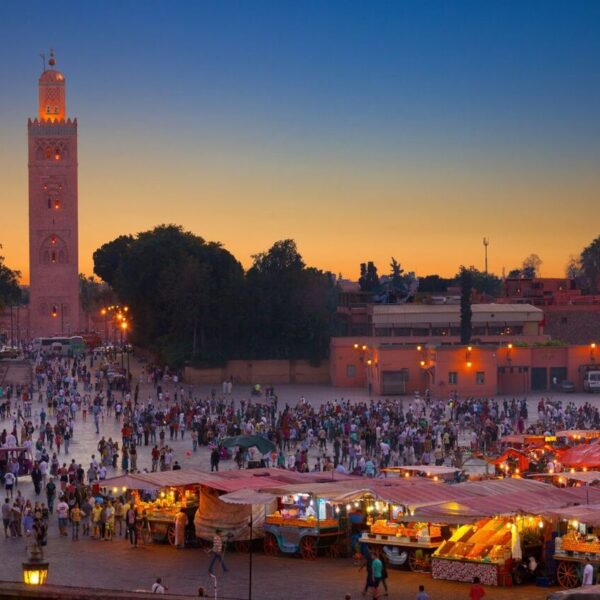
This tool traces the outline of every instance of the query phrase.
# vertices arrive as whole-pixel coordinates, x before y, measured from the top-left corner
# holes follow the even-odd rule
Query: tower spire
[[[52,48],[50,51],[50,57],[48,63],[51,67],[55,66],[56,63],[55,58],[54,51]]]

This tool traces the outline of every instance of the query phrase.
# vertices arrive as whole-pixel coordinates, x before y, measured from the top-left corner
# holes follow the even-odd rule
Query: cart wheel
[[[235,542],[235,551],[241,553],[248,553],[250,550],[250,541],[248,540],[239,540]]]
[[[263,545],[264,553],[269,556],[279,556],[279,546],[276,537],[271,533],[266,533],[263,541]]]
[[[170,545],[174,546],[175,544],[175,528],[173,525],[169,525],[167,529],[167,539]]]
[[[409,552],[408,561],[409,569],[414,572],[419,570],[418,566],[418,562],[419,562],[417,558],[416,551],[412,550]]]
[[[313,536],[306,536],[300,539],[300,553],[303,559],[308,560],[315,560],[317,557],[317,539]]]
[[[557,574],[557,580],[560,585],[565,588],[573,588],[579,586],[579,573],[576,564],[572,562],[562,561],[558,563]]]

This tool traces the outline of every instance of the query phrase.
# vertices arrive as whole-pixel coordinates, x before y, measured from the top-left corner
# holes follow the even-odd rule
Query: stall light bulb
[[[113,493],[117,493],[118,492],[118,488],[116,487],[113,488]]]
[[[358,508],[359,506],[359,502],[357,501],[355,501],[354,506]]]
[[[351,510],[351,505],[349,504],[346,505],[346,510],[349,511]]]
[[[340,512],[340,508],[341,507],[337,506],[336,505],[335,512],[339,514]]]
[[[538,525],[540,529],[543,529],[544,525],[543,521],[540,520],[539,525]]]

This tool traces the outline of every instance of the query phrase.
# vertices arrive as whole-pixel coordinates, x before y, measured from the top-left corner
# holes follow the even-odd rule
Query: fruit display
[[[420,522],[405,524],[392,521],[388,521],[384,519],[379,519],[372,524],[370,530],[371,534],[394,536],[398,538],[407,538],[413,541],[424,540],[436,540],[441,538],[441,527],[436,525],[432,525],[425,522]]]
[[[458,560],[467,560],[481,562],[503,562],[510,557],[511,533],[511,524],[505,519],[485,519],[474,525],[463,525],[454,533],[450,539],[443,542],[433,555],[437,557]]]

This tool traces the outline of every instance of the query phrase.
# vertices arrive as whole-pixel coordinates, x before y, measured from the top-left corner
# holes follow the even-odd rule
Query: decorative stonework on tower
[[[49,69],[45,69],[39,79],[39,103],[38,118],[28,120],[29,178],[30,301],[30,332],[33,337],[55,335],[71,335],[79,329],[78,225],[77,156],[77,119],[67,119],[65,76],[55,69],[54,52],[50,52]]]

